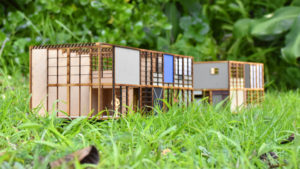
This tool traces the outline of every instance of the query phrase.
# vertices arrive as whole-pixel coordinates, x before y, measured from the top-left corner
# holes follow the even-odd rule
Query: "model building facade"
[[[47,112],[52,113],[57,109],[57,116],[75,118],[81,116],[95,115],[99,112],[104,111],[99,118],[119,117],[120,114],[124,114],[131,110],[143,109],[145,111],[151,111],[153,107],[164,108],[163,98],[171,103],[182,101],[188,103],[192,101],[193,83],[193,59],[192,57],[142,49],[121,46],[103,43],[85,43],[83,44],[49,45],[35,46],[30,47],[30,76],[31,108],[40,107],[39,114],[43,115]]]
[[[263,64],[259,63],[244,62],[230,61],[217,61],[213,62],[194,62],[194,99],[200,99],[204,97],[208,97],[208,102],[212,104],[216,104],[227,98],[231,105],[231,110],[235,110],[240,107],[254,103],[259,103],[263,100],[264,92]]]

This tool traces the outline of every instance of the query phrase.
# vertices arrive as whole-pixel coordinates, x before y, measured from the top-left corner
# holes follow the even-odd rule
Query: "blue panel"
[[[174,69],[174,65],[173,61],[174,63],[173,56],[171,55],[164,55],[164,83],[173,83],[174,81],[173,73]]]

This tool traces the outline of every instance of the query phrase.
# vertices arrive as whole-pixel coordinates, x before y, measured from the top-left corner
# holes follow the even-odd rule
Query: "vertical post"
[[[79,48],[79,116],[81,116],[81,85],[82,87],[81,80],[81,56],[82,50],[83,49]]]
[[[163,101],[165,98],[165,89],[166,88],[162,87],[162,95]],[[166,103],[162,102],[162,107],[164,111],[165,108],[165,104]]]
[[[262,76],[261,74],[262,78],[262,102],[264,99],[264,66],[262,63],[261,67],[262,65]]]
[[[256,75],[257,73],[256,78],[256,84],[257,82],[256,87],[259,88],[259,81],[258,83],[259,79],[259,66],[260,65],[256,64]],[[257,99],[256,101],[258,104],[259,100],[259,90],[257,90],[256,94],[257,92]]]
[[[89,92],[90,96],[89,99],[90,97],[89,102],[89,111],[92,111],[92,85],[93,87],[92,82],[92,67],[93,69],[92,60],[92,48],[90,48],[89,53],[89,60],[90,58],[89,66],[90,64],[89,69],[89,83],[90,81],[89,88]]]
[[[180,57],[177,57],[177,84],[179,88],[181,84],[178,82],[180,82],[180,78],[178,77],[180,77],[179,64]]]
[[[182,94],[182,101],[184,104],[185,98],[185,94],[184,89],[181,90]]]
[[[140,49],[139,51],[139,69],[140,67],[139,72],[139,76],[140,82],[139,83],[141,86],[142,82],[142,74],[141,76],[142,69],[141,64],[142,60],[141,62],[142,58],[142,55]]]
[[[68,84],[67,91],[67,102],[68,104],[67,111],[69,117],[71,113],[70,112],[70,48],[68,48],[67,51],[67,86]]]
[[[102,111],[101,110],[101,91],[102,93],[101,88],[101,75],[102,73],[100,72],[103,72],[101,64],[101,60],[102,48],[100,44],[98,44],[98,57],[97,55],[98,59],[97,61],[98,63],[98,104],[97,102],[98,106],[98,112]]]
[[[144,52],[145,60],[145,85],[147,85],[147,73],[148,75],[147,66],[147,58],[148,52]]]
[[[164,55],[162,53],[162,85],[164,86],[165,85],[164,82]]]
[[[154,88],[152,86],[152,107],[154,107]]]
[[[191,90],[192,94],[191,92],[192,101],[193,103],[194,99],[194,92],[193,94],[194,86],[194,63],[193,65],[194,61],[192,57],[192,65],[191,63],[192,67],[191,69],[192,73],[192,92]]]
[[[113,113],[115,110],[115,46],[113,46],[112,51],[113,49],[112,54],[112,65],[113,79],[113,86],[112,91],[113,99],[112,97],[113,101]]]
[[[238,99],[238,89],[237,91],[238,85],[238,70],[239,72],[238,68],[238,64],[236,62],[235,66],[236,72],[236,79],[235,83],[236,81],[235,85],[236,97],[236,102],[238,108],[238,102],[239,104]]]
[[[153,60],[152,51],[150,54],[151,64],[151,68],[150,73],[151,71],[150,78],[150,85],[153,85]]]
[[[187,67],[186,65],[187,69],[186,72],[187,70],[187,77],[188,79],[189,77],[188,78],[189,74],[189,59],[187,58],[186,57],[187,61]],[[189,78],[188,80],[187,83],[187,88],[189,86]],[[188,96],[188,91],[187,94]],[[188,98],[187,99],[188,101]]]
[[[59,82],[59,51],[57,48],[57,63],[56,67],[57,65],[56,74],[56,84],[57,82],[56,86],[57,84],[56,96],[56,100],[60,99],[59,98],[58,96],[59,94],[59,84],[58,86]],[[59,105],[57,100],[56,104],[56,109],[59,109]],[[57,111],[57,115],[58,117],[58,113]]]
[[[209,94],[209,100],[210,104],[213,104],[213,97],[212,99],[213,95],[212,97],[212,91],[210,89]]]
[[[175,86],[175,73],[176,75],[175,70],[175,56],[173,56],[173,90]]]
[[[29,65],[30,79],[30,87],[29,85],[31,97],[30,98],[30,106],[29,106],[31,110],[32,108],[32,46],[30,46],[29,51],[30,52],[29,55],[29,63],[30,67]]]
[[[47,66],[46,64],[47,68],[47,83],[46,81],[47,87],[47,91],[46,94],[47,92],[46,106],[46,111],[49,111],[49,48],[47,48]]]
[[[122,110],[123,101],[122,103],[122,93],[123,95],[122,90],[122,86],[120,86],[120,99],[119,97],[120,101],[120,112],[121,116],[123,111]]]
[[[159,83],[159,57],[157,52],[156,55],[156,66],[157,80],[157,86]]]
[[[167,88],[167,100],[169,104],[170,102],[170,97],[169,88]]]
[[[128,107],[129,106],[128,101],[128,86],[126,86],[126,107]],[[126,115],[128,112],[128,108],[126,108]]]
[[[250,89],[251,87],[250,92],[251,96],[250,94],[250,101],[252,105],[253,101],[253,88],[251,88],[255,85],[252,86],[251,84],[253,84],[252,80],[253,82],[253,78],[252,76],[253,74],[252,73],[253,69],[252,71],[253,67],[251,63],[250,66]]]
[[[243,88],[244,99],[244,103],[243,103],[246,107],[247,105],[247,96],[246,98],[247,93],[245,89],[246,85],[245,78],[245,63],[243,63],[243,84],[242,88]]]
[[[185,75],[184,62],[184,57],[182,57],[182,86],[184,89],[185,85],[185,81],[184,83],[185,77],[184,79]],[[182,100],[184,103],[185,99],[185,92],[184,91],[186,90],[182,89]]]
[[[185,59],[183,56],[182,61],[182,84],[184,88],[185,86],[185,72],[184,65],[185,67],[184,60]]]
[[[228,93],[229,97],[228,96],[230,103],[232,98],[231,93],[232,93],[231,86],[231,62],[229,61],[227,61],[228,65],[228,89],[229,95]]]
[[[140,87],[139,90],[139,97],[140,109],[142,109],[142,87]]]

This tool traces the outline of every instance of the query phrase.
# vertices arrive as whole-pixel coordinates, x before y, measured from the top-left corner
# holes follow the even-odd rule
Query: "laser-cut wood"
[[[30,91],[33,95],[30,105],[31,108],[35,108],[39,103],[43,103],[44,108],[38,113],[42,115],[47,111],[58,111],[57,116],[59,117],[72,119],[81,116],[89,116],[91,110],[94,110],[93,116],[102,111],[108,112],[98,117],[104,119],[116,117],[120,117],[118,111],[122,114],[126,114],[130,110],[138,111],[139,109],[151,112],[154,105],[154,88],[161,88],[162,92],[169,92],[168,97],[171,103],[175,103],[177,98],[176,93],[183,91],[181,97],[186,97],[187,104],[193,99],[189,96],[193,90],[192,77],[192,57],[150,50],[141,49],[103,43],[85,43],[81,44],[47,45],[35,46],[30,47]],[[164,55],[169,55],[173,56],[173,79],[172,83],[164,83]],[[135,51],[137,59],[135,65],[130,59],[125,59],[122,63],[122,57],[129,58],[132,52],[119,54],[122,51]],[[129,73],[128,78],[131,74],[137,74],[137,79],[127,79],[118,73],[127,71],[127,67]],[[175,72],[180,65],[181,76]],[[132,67],[137,68],[137,72],[130,71]],[[115,49],[121,49],[117,53]],[[38,53],[43,50],[45,53]],[[163,94],[161,98],[166,98]],[[183,73],[185,68],[186,74]],[[114,62],[118,62],[119,66]],[[39,71],[43,69],[43,73]],[[162,108],[166,107],[162,104]],[[123,81],[120,81],[120,76]],[[56,99],[58,101],[55,105]]]

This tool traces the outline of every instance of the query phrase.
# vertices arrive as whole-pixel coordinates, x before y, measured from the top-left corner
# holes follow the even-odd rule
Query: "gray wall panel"
[[[223,62],[225,63],[202,63],[194,64],[194,89],[224,89],[228,88],[228,62]],[[219,70],[219,74],[213,75],[211,73],[211,68],[218,68]]]
[[[140,54],[138,50],[116,47],[115,50],[115,82],[121,84],[128,84],[139,85],[140,83]]]

